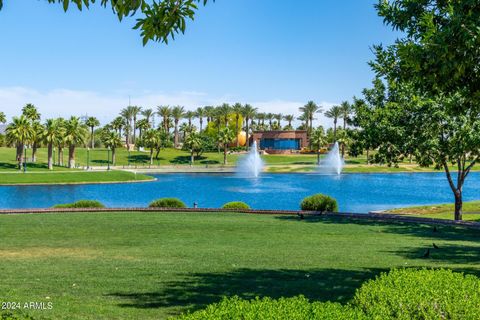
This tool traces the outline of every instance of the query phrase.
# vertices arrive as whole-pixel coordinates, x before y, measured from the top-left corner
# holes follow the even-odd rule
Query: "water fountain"
[[[257,178],[262,171],[264,166],[263,160],[262,160],[258,151],[257,145],[256,141],[254,141],[247,156],[239,161],[237,168],[237,172],[244,174],[248,176]]]
[[[335,142],[334,146],[332,148],[329,153],[328,153],[324,159],[322,159],[319,166],[320,172],[330,174],[335,174],[340,175],[342,171],[343,165],[344,167],[344,162],[340,154],[338,142]]]

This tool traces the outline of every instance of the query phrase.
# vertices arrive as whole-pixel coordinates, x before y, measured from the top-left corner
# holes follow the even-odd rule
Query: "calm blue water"
[[[96,199],[111,207],[124,207],[147,206],[152,200],[163,197],[179,197],[191,207],[195,201],[201,207],[219,207],[226,202],[238,200],[245,201],[254,208],[263,209],[298,209],[301,198],[316,193],[329,194],[337,199],[341,211],[358,212],[365,212],[403,206],[452,202],[454,198],[443,173],[413,173],[411,174],[346,174],[338,176],[311,174],[264,174],[258,179],[249,179],[233,174],[170,174],[154,175],[158,180],[154,182],[130,184],[51,186],[0,186],[0,208],[35,208],[50,207],[55,204],[71,202],[82,199]],[[480,173],[474,172],[468,177],[464,190],[464,201],[480,199]]]

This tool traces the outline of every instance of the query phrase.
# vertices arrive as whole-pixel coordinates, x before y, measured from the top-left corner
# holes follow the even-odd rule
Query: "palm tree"
[[[320,163],[320,154],[321,148],[327,144],[327,140],[324,131],[322,127],[318,128],[312,132],[311,139],[312,144],[316,151],[317,155],[317,165],[321,164]]]
[[[89,117],[85,122],[86,125],[90,128],[91,138],[91,148],[94,149],[94,128],[99,126],[100,124],[99,120],[95,117]]]
[[[119,136],[117,135],[115,131],[111,131],[107,129],[103,131],[101,135],[101,139],[104,145],[111,150],[112,154],[112,165],[115,166],[116,162],[116,148],[121,145],[121,140]]]
[[[87,135],[88,130],[85,125],[81,122],[79,118],[73,116],[65,123],[65,140],[68,145],[69,149],[69,153],[68,166],[70,168],[75,168],[75,149],[78,144],[83,144]]]
[[[199,134],[193,130],[186,137],[184,141],[184,146],[190,150],[190,165],[193,166],[194,164],[194,154],[196,150],[197,150],[201,147],[202,143],[202,139],[200,135],[201,134]]]
[[[283,119],[283,115],[280,113],[276,114],[274,114],[274,118],[277,122],[279,129],[280,131],[282,127],[281,126],[281,120]]]
[[[266,114],[264,113],[257,113],[256,116],[258,120],[258,124],[262,126],[263,128],[265,124]]]
[[[224,165],[228,164],[227,163],[227,159],[228,145],[235,139],[235,135],[233,131],[227,126],[221,130],[218,136],[218,141],[223,145],[224,155]]]
[[[31,160],[32,162],[36,162],[36,155],[38,148],[41,144],[43,137],[42,137],[44,129],[42,125],[41,125],[39,121],[33,121],[32,124],[33,134],[31,138],[32,150],[32,156]]]
[[[57,120],[59,128],[63,131],[62,136],[62,137],[58,139],[57,143],[58,151],[58,165],[62,166],[64,165],[64,161],[63,148],[65,147],[66,143],[65,133],[66,127],[66,120],[62,118],[58,118]]]
[[[121,133],[123,128],[125,124],[125,122],[124,118],[120,116],[121,117],[116,117],[111,123],[111,127],[118,132],[118,135],[120,138],[122,134]]]
[[[180,140],[184,141],[187,134],[189,132],[192,130],[192,125],[190,125],[187,123],[182,123],[179,128],[179,132],[182,133],[182,139]]]
[[[219,107],[217,108],[220,116],[223,118],[225,126],[228,126],[228,118],[232,110],[231,106],[229,104],[225,103]]]
[[[215,112],[215,107],[211,106],[206,106],[203,108],[205,112],[205,116],[207,117],[207,127],[212,120],[213,122],[213,116]]]
[[[340,116],[343,120],[343,128],[345,131],[347,123],[350,119],[350,115],[352,114],[353,108],[348,101],[343,101],[340,105],[341,116]]]
[[[145,147],[150,149],[150,165],[153,165],[153,154],[155,149],[159,148],[160,145],[161,147],[161,134],[159,130],[152,129],[148,129],[144,134],[142,138],[142,142]]]
[[[265,115],[265,119],[268,121],[269,125],[269,130],[272,130],[272,122],[274,118],[274,114],[270,113],[268,113]]]
[[[157,113],[161,118],[162,116],[162,122],[164,130],[168,133],[169,133],[169,127],[168,122],[169,124],[169,118],[171,117],[172,113],[172,109],[168,106],[158,106],[157,109]]]
[[[177,148],[179,144],[178,130],[178,126],[179,122],[182,118],[184,115],[184,107],[178,106],[176,106],[172,108],[171,114],[174,119],[174,147]]]
[[[255,117],[257,110],[258,109],[253,107],[249,104],[247,104],[243,107],[242,114],[246,121],[246,143],[247,151],[249,148],[249,120],[253,120],[254,116]]]
[[[153,109],[144,109],[141,113],[142,115],[151,126],[152,128],[154,125],[154,121],[155,111],[154,113]],[[152,120],[152,122],[149,121]]]
[[[202,132],[203,128],[203,119],[207,114],[206,109],[201,107],[198,107],[195,113],[195,115],[199,120],[200,128],[199,132]]]
[[[293,130],[292,123],[292,122],[295,118],[295,116],[293,115],[285,115],[283,118],[284,120],[288,122],[288,124],[285,128],[285,129],[292,130]]]
[[[22,109],[22,114],[29,120],[33,122],[33,121],[37,121],[40,120],[41,116],[36,107],[32,104],[26,104]]]
[[[323,111],[321,107],[319,107],[316,103],[312,101],[308,101],[307,104],[302,107],[300,107],[300,111],[304,113],[307,119],[308,135],[310,136],[313,131],[313,122],[315,113],[320,113]],[[310,150],[312,146],[311,142],[310,141]]]
[[[53,150],[54,146],[60,143],[64,136],[64,129],[60,120],[58,119],[47,119],[44,126],[44,131],[42,135],[44,140],[47,145],[48,161],[48,169],[51,170],[53,169]]]
[[[338,140],[337,139],[336,137],[337,127],[337,123],[342,114],[341,108],[338,106],[334,106],[329,109],[329,110],[325,112],[325,116],[329,118],[333,119],[334,125],[334,141]]]
[[[139,128],[139,140],[143,139],[142,138],[142,133],[147,130],[151,128],[151,124],[148,120],[147,118],[143,118],[145,119],[138,120],[137,125],[138,130]]]
[[[298,117],[297,116],[297,120],[301,121],[302,122],[301,126],[302,130],[308,130],[308,118],[306,114],[304,113],[302,114]]]
[[[125,140],[127,148],[127,150],[130,150],[130,138],[131,126],[133,115],[132,111],[134,111],[129,107],[128,107],[121,110],[120,114],[124,119],[125,124],[124,125],[124,132],[126,140]]]
[[[0,111],[0,123],[6,123],[6,117],[5,113]]]
[[[133,122],[133,138],[132,143],[135,144],[136,144],[136,133],[137,125],[136,127],[137,118],[138,114],[140,114],[142,110],[142,108],[137,106],[130,106],[127,108],[130,108],[132,116]]]
[[[188,125],[191,126],[192,124],[192,120],[196,115],[197,114],[193,111],[189,111],[191,110],[184,112],[184,118],[188,120]]]
[[[19,169],[21,169],[24,163],[24,155],[23,151],[26,145],[26,144],[30,142],[33,134],[33,129],[30,121],[24,114],[19,117],[14,117],[12,123],[9,124],[6,129],[6,135],[8,142],[16,145],[16,160],[19,164]]]
[[[242,104],[238,103],[236,103],[231,107],[231,111],[234,113],[235,117],[235,125],[236,145],[237,149],[239,146],[239,141],[238,136],[240,132],[240,117],[242,114],[243,108]]]

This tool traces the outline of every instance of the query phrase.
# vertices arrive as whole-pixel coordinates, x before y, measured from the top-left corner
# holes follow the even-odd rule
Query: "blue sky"
[[[46,117],[74,113],[89,113],[107,121],[119,109],[127,105],[129,95],[133,103],[149,107],[162,104],[183,104],[190,109],[205,104],[228,102],[250,102],[267,111],[295,113],[297,107],[308,100],[313,100],[326,106],[350,99],[371,83],[372,75],[367,63],[372,58],[371,45],[381,43],[392,43],[397,35],[384,25],[374,10],[374,0],[350,0],[338,1],[316,0],[219,0],[200,9],[195,21],[188,23],[187,33],[168,45],[152,43],[143,48],[138,31],[130,29],[135,22],[132,17],[120,23],[110,10],[96,6],[81,13],[74,9],[64,14],[60,5],[52,5],[43,0],[6,0],[0,17],[0,108],[11,116],[27,102],[35,102]]]

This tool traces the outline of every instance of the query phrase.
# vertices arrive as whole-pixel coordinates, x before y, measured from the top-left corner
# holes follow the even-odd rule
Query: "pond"
[[[96,199],[111,207],[146,207],[152,200],[163,197],[178,197],[191,207],[195,201],[199,207],[219,207],[229,201],[246,201],[252,208],[263,209],[298,209],[300,201],[306,196],[316,193],[324,193],[338,199],[340,211],[365,213],[371,211],[405,206],[453,202],[453,196],[443,173],[396,173],[394,174],[346,174],[338,175],[302,174],[263,174],[257,179],[247,178],[234,174],[167,174],[155,175],[157,181],[142,183],[73,185],[27,186],[0,186],[0,208],[46,208],[56,204],[71,202],[82,199]],[[464,190],[464,201],[480,200],[480,172],[474,172],[468,177]]]

